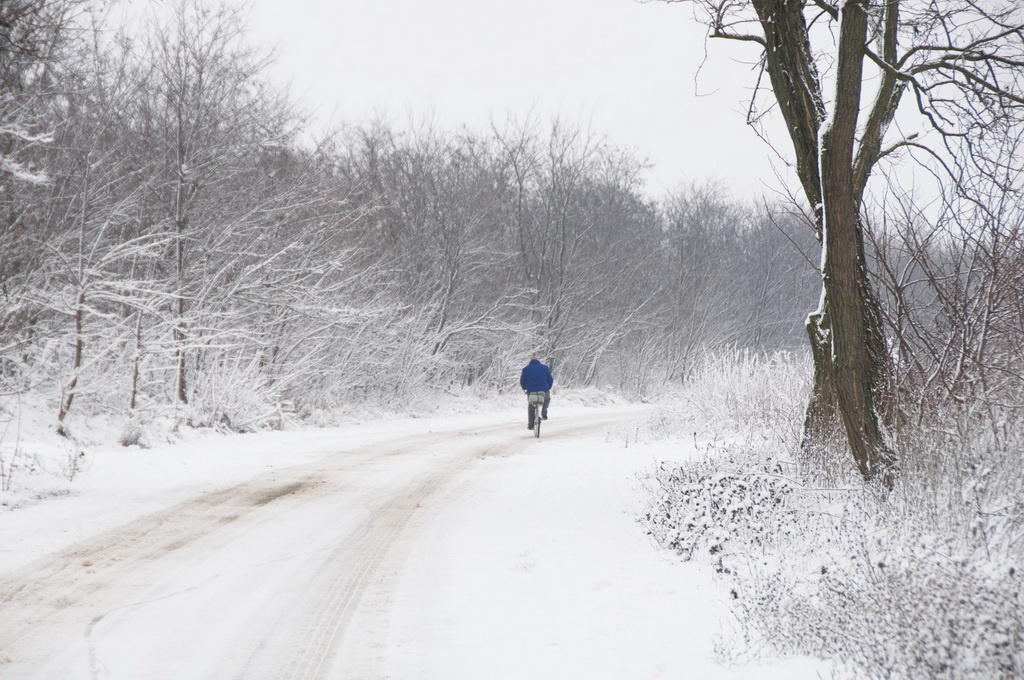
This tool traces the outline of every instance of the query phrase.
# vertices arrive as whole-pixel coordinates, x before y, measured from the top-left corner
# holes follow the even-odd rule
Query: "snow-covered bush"
[[[674,406],[657,413],[650,432],[715,442],[700,460],[663,467],[654,472],[650,503],[643,517],[648,530],[661,544],[685,557],[713,561],[731,594],[741,629],[728,654],[752,654],[759,649],[831,659],[863,678],[1024,678],[1024,589],[1020,567],[1024,562],[1024,479],[1019,452],[1024,451],[1024,414],[1018,409],[967,406],[944,413],[940,420],[903,435],[900,445],[900,471],[895,488],[889,493],[851,477],[848,484],[823,485],[824,474],[811,474],[789,434],[796,427],[805,395],[790,389],[794,378],[783,369],[766,374],[749,364],[721,365],[718,381],[712,367]],[[836,467],[850,455],[844,450],[822,451]],[[765,420],[773,411],[788,422],[766,428]],[[778,391],[769,387],[777,377]]]
[[[142,427],[137,420],[132,419],[126,422],[118,439],[118,443],[122,446],[126,447],[143,445],[144,437],[144,432]]]
[[[998,565],[944,551],[956,548],[948,542],[941,549],[924,541],[917,546],[880,540],[868,549],[845,544],[846,550],[790,555],[788,563],[748,579],[734,604],[746,626],[778,650],[833,659],[856,669],[857,677],[933,680],[1019,678],[1024,672],[1024,619],[1020,616],[1024,595],[1019,567]]]
[[[799,442],[806,396],[810,387],[811,367],[808,361],[786,352],[766,356],[744,351],[733,351],[707,355],[700,365],[690,374],[685,384],[663,399],[663,404],[652,416],[648,425],[650,436],[655,439],[688,438],[695,436],[701,439],[727,436],[729,440],[741,439],[754,446],[766,445],[791,451]]]
[[[683,466],[663,464],[654,475],[653,499],[645,515],[649,533],[661,544],[690,559],[697,551],[712,555],[739,550],[765,550],[793,525],[787,501],[794,485],[784,476],[781,464],[741,453],[727,453],[722,456]]]
[[[283,413],[277,406],[278,398],[275,390],[268,386],[259,371],[257,361],[253,358],[238,355],[223,358],[214,365],[196,376],[193,386],[193,396],[187,408],[189,425],[200,427],[211,427],[227,432],[251,432],[263,429],[280,429],[283,424]]]

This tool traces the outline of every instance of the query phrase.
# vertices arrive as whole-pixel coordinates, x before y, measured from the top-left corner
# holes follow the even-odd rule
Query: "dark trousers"
[[[551,400],[549,391],[545,391],[545,399],[542,406],[542,417],[547,417],[548,409]],[[532,428],[533,422],[533,405],[528,402],[528,423]]]

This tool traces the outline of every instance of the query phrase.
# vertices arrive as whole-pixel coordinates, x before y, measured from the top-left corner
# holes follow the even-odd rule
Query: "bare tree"
[[[507,130],[495,131],[510,185],[506,206],[510,243],[516,254],[516,274],[523,289],[530,292],[530,305],[537,328],[535,343],[557,363],[578,352],[577,360],[562,364],[562,371],[578,372],[587,381],[593,380],[597,360],[613,340],[604,334],[605,329],[618,336],[627,326],[618,321],[632,311],[621,306],[623,290],[637,293],[634,277],[654,251],[651,247],[630,248],[644,229],[654,230],[653,214],[638,196],[638,177],[642,164],[635,159],[608,149],[597,135],[557,120],[545,135],[536,124],[511,125]]]
[[[38,308],[27,301],[26,296],[33,287],[32,280],[45,255],[41,246],[48,227],[43,217],[48,209],[48,196],[54,189],[50,172],[43,158],[53,139],[56,127],[67,117],[59,102],[77,48],[76,17],[86,4],[80,0],[10,0],[0,4],[0,365],[9,362],[25,365],[25,361],[13,359],[14,352],[26,348],[37,328]]]
[[[971,409],[1018,408],[1024,398],[1024,255],[1019,247],[1024,234],[1024,185],[1019,174],[1011,171],[1012,159],[1019,154],[1024,134],[1004,140],[1003,150],[988,159],[986,176],[1000,178],[999,182],[977,180],[968,198],[961,187],[945,186],[938,214],[926,220],[913,197],[900,193],[886,202],[878,219],[885,222],[871,242],[884,295],[883,311],[896,343],[893,352],[916,397],[912,414],[916,421],[935,421],[956,404]]]
[[[245,157],[255,157],[262,147],[283,144],[282,128],[260,117],[268,111],[263,96],[265,87],[258,77],[268,63],[268,57],[244,43],[245,24],[240,10],[225,8],[213,9],[180,0],[172,5],[168,23],[155,23],[150,31],[146,56],[139,67],[148,71],[146,86],[140,89],[139,106],[143,108],[135,117],[147,127],[139,130],[163,165],[159,194],[165,212],[161,222],[175,235],[171,266],[174,286],[175,397],[180,404],[188,402],[188,356],[197,343],[190,335],[189,299],[196,293],[194,276],[204,258],[196,248],[204,240],[197,232],[197,214],[209,220],[224,197],[218,197],[217,186],[230,178],[237,168],[246,166]]]
[[[760,64],[792,142],[797,175],[809,208],[809,220],[823,243],[821,304],[807,321],[817,376],[805,427],[805,444],[815,444],[836,406],[861,475],[870,480],[896,464],[890,431],[896,404],[877,300],[870,284],[864,244],[863,202],[869,179],[880,161],[912,146],[943,164],[952,157],[948,150],[962,140],[982,154],[985,135],[1020,120],[1024,99],[1024,20],[1017,2],[974,3],[969,0],[920,1],[906,0],[829,2],[825,0],[695,0],[700,20],[708,26],[709,37],[740,41],[760,48]],[[907,92],[933,133],[926,139],[905,138],[892,125]],[[949,168],[953,174],[971,172],[969,166]],[[758,111],[759,91],[751,110]]]

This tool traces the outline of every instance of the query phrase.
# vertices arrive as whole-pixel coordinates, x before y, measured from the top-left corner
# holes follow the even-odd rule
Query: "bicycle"
[[[532,417],[534,437],[539,438],[541,426],[543,408],[547,395],[545,392],[529,392],[527,396]]]

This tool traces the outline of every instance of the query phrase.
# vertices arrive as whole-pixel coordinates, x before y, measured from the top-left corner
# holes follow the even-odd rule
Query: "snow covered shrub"
[[[845,448],[821,451],[822,459],[802,458],[797,439],[807,387],[781,369],[760,373],[767,365],[722,363],[696,375],[676,403],[656,413],[649,425],[652,434],[717,442],[700,461],[658,468],[644,518],[647,530],[663,545],[690,558],[714,561],[732,598],[740,629],[727,654],[804,654],[833,660],[857,677],[962,680],[1024,678],[1024,484],[1024,410],[976,403],[951,407],[913,430],[903,429],[898,445],[900,467],[895,488],[886,492],[847,473],[850,457]]]
[[[994,420],[970,415],[970,424],[960,423],[949,413],[946,429],[930,428],[903,442],[904,466],[895,489],[886,495],[865,487],[842,494],[799,492],[793,494],[793,528],[776,556],[750,571],[738,563],[733,570],[737,609],[750,637],[759,637],[778,651],[831,658],[854,668],[859,678],[1024,678],[1024,591],[1020,571],[1024,558],[1024,484],[1020,473],[1024,420],[1020,414],[999,413]]]
[[[935,522],[951,527],[971,526],[976,518],[997,519],[1012,535],[1011,540],[1022,539],[1018,549],[1024,551],[1024,480],[1021,454],[1024,450],[1024,415],[1019,409],[993,408],[979,412],[968,408],[961,412],[950,410],[944,411],[939,421],[904,441],[901,450],[900,492],[887,509],[893,512],[930,513]],[[914,509],[900,506],[900,501],[913,503]]]
[[[204,372],[197,373],[193,385],[194,395],[188,406],[188,421],[191,426],[209,427],[228,432],[249,432],[269,428],[278,429],[281,425],[281,413],[276,407],[276,392],[269,387],[260,373],[256,359],[238,356],[222,358],[219,362],[211,362]]]
[[[18,461],[20,454],[20,449],[16,446],[6,447],[0,440],[0,492],[6,492],[11,488],[13,481],[15,472],[18,466]]]
[[[1021,576],[1017,567],[988,565],[951,553],[923,541],[917,545],[876,543],[872,550],[859,550],[848,556],[838,553],[806,554],[793,560],[798,564],[816,564],[815,570],[793,568],[773,570],[747,582],[735,605],[746,625],[780,652],[805,654],[832,659],[857,670],[857,678],[905,678],[913,680],[1009,679],[1024,677],[1024,619],[1019,615],[1024,599]]]
[[[788,458],[798,443],[809,370],[805,362],[787,353],[764,356],[742,351],[709,356],[668,404],[654,411],[646,426],[651,438],[680,438],[708,443],[702,459],[679,464],[663,463],[651,479],[650,502],[644,516],[648,531],[659,543],[689,559],[698,554],[718,555],[718,559],[732,552],[763,552],[793,528],[789,499],[797,485],[786,473],[793,468]]]
[[[810,379],[810,365],[805,359],[786,352],[764,355],[743,351],[708,354],[683,385],[666,399],[666,404],[652,415],[648,428],[654,438],[727,437],[732,440],[739,438],[752,446],[768,445],[773,448],[791,451],[798,445]]]
[[[74,449],[67,452],[63,459],[60,462],[61,470],[64,476],[69,482],[73,482],[78,475],[89,467],[91,462],[87,457],[85,451],[78,449]]]
[[[762,551],[790,529],[792,522],[787,516],[790,512],[787,501],[793,487],[791,482],[784,477],[781,464],[740,452],[680,465],[663,463],[654,476],[655,486],[652,499],[644,517],[650,534],[662,545],[677,552],[688,560],[697,552],[715,555],[738,551]]]
[[[137,446],[141,446],[143,439],[143,429],[138,421],[134,420],[129,420],[125,425],[118,439],[119,444],[124,447]]]

